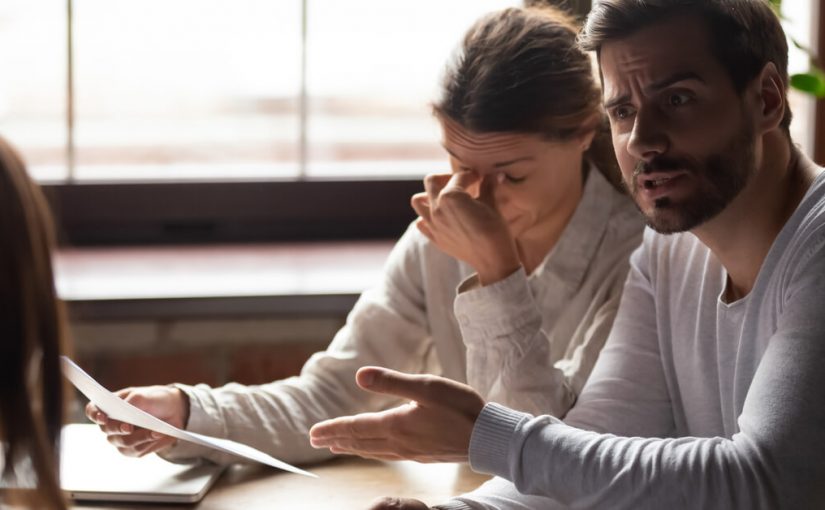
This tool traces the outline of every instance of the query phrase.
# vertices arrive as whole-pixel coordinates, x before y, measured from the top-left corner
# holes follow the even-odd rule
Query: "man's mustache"
[[[658,157],[648,162],[642,161],[637,162],[633,174],[634,179],[641,174],[647,174],[655,172],[663,172],[679,170],[685,170],[693,172],[696,166],[690,161],[683,158]]]

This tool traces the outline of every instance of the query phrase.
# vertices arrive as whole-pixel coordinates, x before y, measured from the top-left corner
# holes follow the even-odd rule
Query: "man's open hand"
[[[316,424],[310,431],[311,444],[317,448],[328,448],[334,453],[352,454],[364,457],[391,460],[407,459],[422,462],[454,462],[467,460],[470,438],[474,424],[485,403],[481,396],[468,386],[445,378],[429,375],[410,375],[379,367],[362,367],[355,376],[360,387],[370,391],[407,398],[410,402],[389,410],[333,419]]]
[[[384,497],[377,500],[370,506],[369,510],[430,510],[430,508],[424,503],[418,500],[407,498],[400,498]]]

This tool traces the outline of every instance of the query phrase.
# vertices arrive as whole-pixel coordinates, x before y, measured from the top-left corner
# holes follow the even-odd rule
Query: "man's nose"
[[[628,153],[636,159],[647,162],[667,151],[669,147],[669,140],[664,129],[664,123],[655,109],[639,109],[634,118],[633,128],[627,143],[627,147]]]

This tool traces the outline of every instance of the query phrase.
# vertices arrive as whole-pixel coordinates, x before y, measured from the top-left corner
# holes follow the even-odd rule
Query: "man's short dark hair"
[[[788,86],[788,50],[787,39],[776,14],[767,0],[601,0],[593,8],[580,35],[579,42],[583,49],[599,53],[602,46],[607,42],[624,38],[648,26],[668,20],[675,16],[694,15],[708,25],[711,38],[711,51],[728,72],[737,92],[741,94],[745,88],[762,70],[768,62],[773,62],[781,76],[786,93]],[[792,115],[786,98],[786,107],[781,126],[787,135]]]

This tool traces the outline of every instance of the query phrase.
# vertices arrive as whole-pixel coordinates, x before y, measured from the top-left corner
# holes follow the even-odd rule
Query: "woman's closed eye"
[[[526,180],[527,176],[520,176],[516,175],[506,172],[500,172],[496,175],[496,179],[498,183],[508,182],[514,184],[522,183]]]

